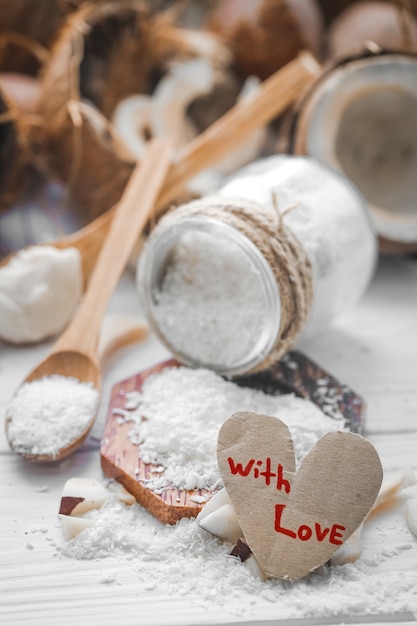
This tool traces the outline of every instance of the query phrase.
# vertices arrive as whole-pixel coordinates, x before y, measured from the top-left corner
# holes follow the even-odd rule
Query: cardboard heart
[[[270,576],[294,580],[304,576],[328,560],[365,518],[378,494],[382,480],[382,468],[377,452],[369,442],[359,435],[345,432],[332,432],[322,437],[306,457],[297,471],[292,438],[288,428],[279,418],[246,412],[240,412],[231,416],[219,431],[217,453],[219,467],[225,487],[234,507],[246,541],[263,570]]]

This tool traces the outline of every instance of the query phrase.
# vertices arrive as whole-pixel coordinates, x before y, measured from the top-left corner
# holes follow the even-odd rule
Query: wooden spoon
[[[23,384],[48,376],[55,375],[74,377],[82,382],[91,382],[96,390],[100,393],[101,385],[101,375],[97,351],[99,334],[103,316],[133,247],[150,215],[169,168],[171,148],[167,141],[152,141],[144,161],[135,168],[120,202],[115,211],[110,230],[101,250],[86,291],[73,320],[58,340],[47,358],[40,363],[26,378]],[[53,456],[49,454],[23,454],[24,457],[34,461],[56,461],[72,453],[85,439],[94,422],[94,415],[87,427],[73,441],[69,441]],[[13,418],[11,415],[6,422],[6,430],[10,447],[14,450],[14,444],[9,435],[9,427]]]
[[[320,72],[320,67],[311,54],[304,52],[261,84],[257,92],[249,99],[243,99],[185,147],[179,153],[169,172],[155,205],[155,215],[160,215],[167,207],[184,189],[187,182],[203,170],[214,165],[240,144],[250,133],[269,122],[280,114],[299,96],[302,91]],[[112,208],[84,228],[71,235],[64,237],[49,244],[60,249],[71,247],[75,247],[80,251],[84,280],[87,283],[104,239],[109,229],[116,208]],[[13,255],[9,255],[0,265],[5,265]]]

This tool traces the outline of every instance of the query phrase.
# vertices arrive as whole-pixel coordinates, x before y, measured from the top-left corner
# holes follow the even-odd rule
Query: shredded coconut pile
[[[92,383],[82,382],[72,377],[53,375],[26,383],[21,387],[13,398],[6,412],[6,418],[8,422],[8,438],[16,452],[22,454],[41,454],[56,456],[59,451],[83,433],[96,414],[99,398],[98,392],[93,388]]]
[[[203,233],[193,232],[185,235],[173,253],[160,290],[156,296],[154,315],[160,329],[172,346],[195,361],[225,367],[234,366],[251,353],[258,342],[265,324],[265,313],[264,298],[258,277],[241,250],[235,245],[221,241]]]
[[[299,463],[317,441],[327,432],[344,429],[344,422],[332,419],[325,415],[311,402],[292,395],[273,396],[256,389],[242,387],[221,377],[210,370],[173,367],[147,378],[140,394],[126,394],[126,407],[137,407],[123,414],[125,419],[135,422],[130,432],[130,437],[133,442],[140,445],[139,454],[145,463],[159,464],[165,471],[147,483],[148,488],[158,491],[172,485],[182,489],[213,489],[219,486],[220,480],[216,456],[217,437],[221,424],[236,411],[247,411],[279,417],[289,428],[293,437],[296,458]]]
[[[110,556],[120,561],[128,561],[147,591],[162,591],[176,597],[185,596],[202,606],[222,605],[226,616],[244,615],[247,620],[272,606],[274,619],[348,614],[352,615],[417,610],[417,571],[389,571],[382,565],[393,556],[385,551],[385,533],[380,532],[381,536],[379,552],[371,553],[356,563],[333,567],[324,566],[311,575],[293,583],[272,579],[265,582],[253,577],[243,563],[229,555],[231,546],[200,530],[194,519],[183,519],[174,526],[163,525],[139,505],[129,507],[110,499],[97,514],[95,524],[58,549],[64,557],[80,559],[95,559]],[[398,529],[389,531],[397,542],[397,552],[412,548]]]
[[[347,615],[362,615],[417,611],[417,571],[387,571],[383,563],[413,546],[405,524],[399,528],[394,525],[377,528],[378,540],[368,548],[364,539],[364,554],[358,562],[341,566],[322,566],[306,577],[293,583],[274,579],[264,581],[254,577],[244,563],[230,555],[231,545],[203,531],[194,519],[183,519],[173,526],[163,524],[138,504],[126,506],[115,497],[109,497],[100,510],[89,512],[94,524],[57,549],[62,556],[73,559],[96,559],[108,557],[120,562],[128,562],[138,578],[138,593],[155,593],[155,601],[163,594],[178,598],[182,596],[205,611],[222,606],[222,620],[234,619],[238,616],[247,620],[264,617],[282,619]],[[165,479],[186,483],[190,475],[192,483],[216,484],[219,479],[215,457],[218,428],[235,410],[249,410],[279,416],[290,428],[294,441],[298,463],[322,435],[331,430],[343,428],[341,421],[327,417],[311,403],[292,396],[271,396],[257,390],[240,387],[207,370],[195,370],[181,367],[167,369],[147,379],[141,392],[126,393],[124,408],[119,410],[120,420],[133,420],[132,438],[141,444],[142,454],[166,465]]]

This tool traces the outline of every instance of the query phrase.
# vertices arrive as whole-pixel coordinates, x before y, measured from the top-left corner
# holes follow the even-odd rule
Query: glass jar
[[[226,376],[234,376],[267,367],[302,337],[314,336],[357,302],[369,284],[376,262],[377,244],[364,199],[350,181],[308,157],[279,155],[259,160],[236,173],[215,195],[178,207],[162,218],[148,239],[138,264],[137,282],[142,303],[151,326],[166,346],[185,364],[210,368]],[[260,228],[265,227],[261,246],[259,236],[252,237],[252,216]]]

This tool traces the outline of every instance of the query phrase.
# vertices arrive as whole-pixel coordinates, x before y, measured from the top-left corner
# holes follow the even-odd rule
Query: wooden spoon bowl
[[[52,375],[59,375],[64,377],[75,378],[79,381],[91,383],[99,395],[101,392],[101,374],[99,365],[94,358],[76,351],[63,351],[51,354],[33,369],[22,384],[34,381]],[[25,454],[24,456],[27,460],[39,462],[47,462],[61,459],[69,455],[77,449],[83,443],[95,421],[96,415],[92,415],[91,421],[86,426],[82,434],[59,451],[59,456],[53,457],[48,454]],[[7,430],[9,420],[6,420],[6,428]],[[13,449],[13,442],[11,446]]]
[[[36,366],[25,379],[25,382],[30,382],[51,374],[51,371],[57,375],[68,377],[75,377],[81,382],[92,382],[96,390],[100,392],[101,382],[101,377],[99,364],[90,356],[77,351],[64,350],[66,351],[53,352],[45,359]]]

